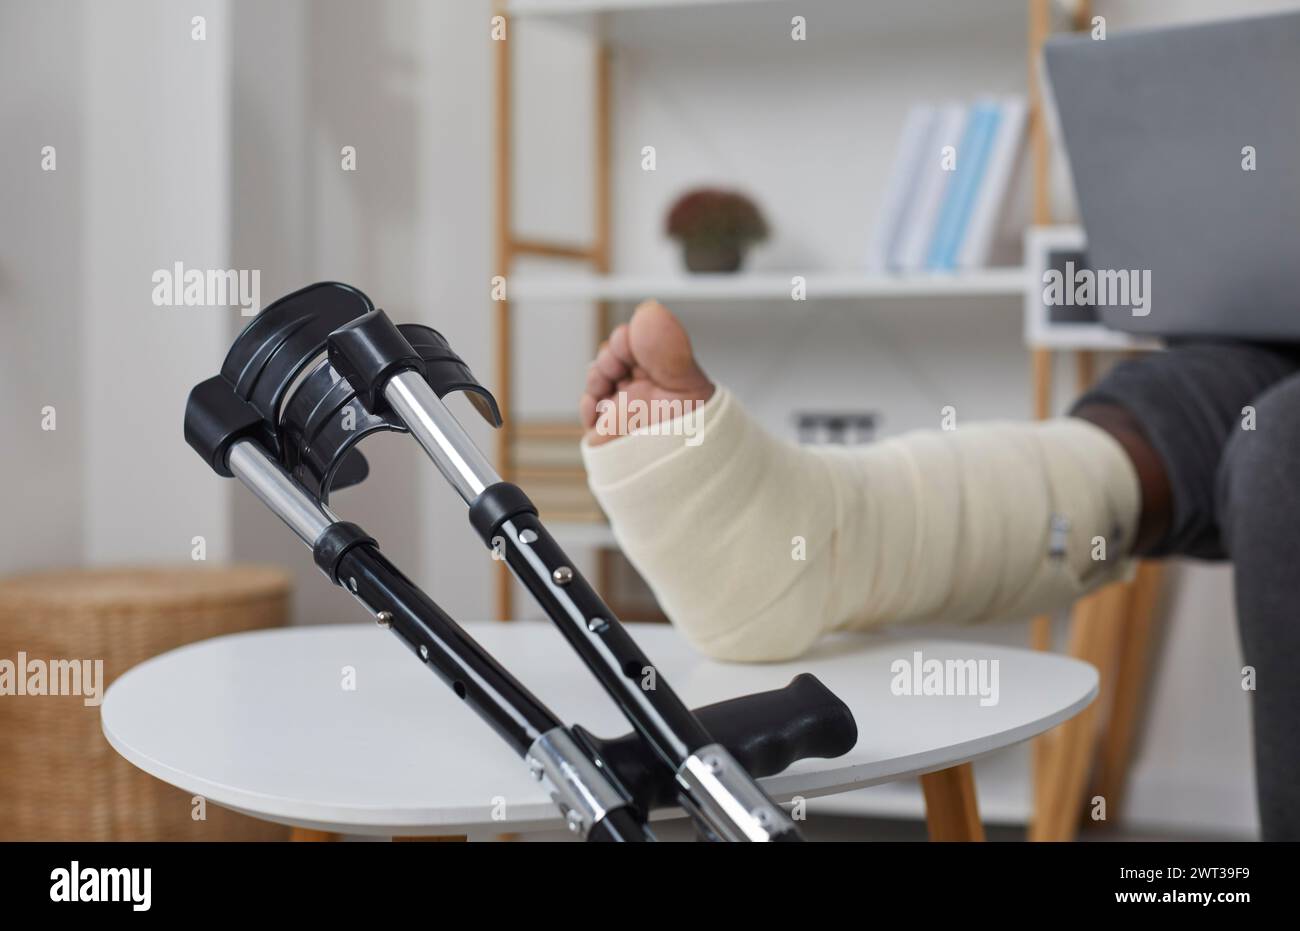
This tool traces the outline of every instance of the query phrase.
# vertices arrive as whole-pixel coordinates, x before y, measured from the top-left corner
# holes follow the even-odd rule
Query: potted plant
[[[768,227],[760,211],[752,201],[740,193],[712,188],[701,188],[683,194],[670,209],[667,220],[667,232],[670,237],[682,243],[685,265],[692,272],[734,272],[740,269],[747,247],[766,238]]]

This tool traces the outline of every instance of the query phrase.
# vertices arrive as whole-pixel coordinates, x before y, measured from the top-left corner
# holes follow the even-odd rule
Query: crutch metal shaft
[[[384,386],[384,397],[437,467],[468,504],[487,488],[501,480],[493,467],[423,377],[412,369],[394,374]]]
[[[232,473],[293,531],[310,548],[320,536],[337,518],[298,486],[292,477],[256,443],[250,440],[242,440],[231,447],[227,463]]]
[[[355,525],[345,525],[317,502],[254,440],[240,440],[231,446],[228,459],[229,470],[316,552],[335,528],[348,527],[351,535],[336,561],[336,580],[442,678],[459,696],[526,760],[535,777],[547,786],[574,832],[599,839],[647,840],[644,825],[632,812],[627,798],[549,709],[516,680],[413,583],[402,574]]]

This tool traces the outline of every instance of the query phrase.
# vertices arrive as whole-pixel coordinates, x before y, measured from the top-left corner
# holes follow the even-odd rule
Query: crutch
[[[536,779],[544,783],[572,831],[589,839],[647,840],[646,820],[652,809],[678,803],[692,815],[705,837],[732,840],[797,840],[799,835],[787,814],[764,793],[750,773],[777,773],[799,757],[841,755],[856,743],[856,727],[849,709],[812,676],[801,675],[785,688],[689,711],[656,670],[651,689],[640,685],[654,667],[551,538],[522,490],[501,481],[440,398],[451,391],[464,391],[488,422],[501,422],[495,402],[438,333],[426,327],[394,324],[360,292],[346,285],[327,283],[308,287],[271,304],[237,337],[219,375],[195,386],[186,409],[185,438],[219,474],[239,478],[312,549],[317,566],[395,633],[522,756]],[[529,589],[633,724],[633,734],[605,741],[577,726],[566,727],[379,552],[376,543],[358,525],[337,519],[327,507],[329,490],[362,480],[368,469],[355,444],[378,429],[410,431],[469,506],[471,523]]]

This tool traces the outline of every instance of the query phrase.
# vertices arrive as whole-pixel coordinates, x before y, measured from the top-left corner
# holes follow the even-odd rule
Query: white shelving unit
[[[503,42],[497,60],[496,141],[499,155],[498,182],[503,192],[496,223],[498,269],[508,279],[509,297],[495,306],[499,324],[498,377],[508,388],[512,363],[509,337],[512,304],[594,303],[599,332],[606,333],[613,306],[654,298],[666,301],[723,304],[749,301],[794,302],[795,276],[802,276],[806,301],[853,301],[867,314],[886,301],[932,313],[1021,313],[1034,286],[1028,268],[1002,267],[955,273],[879,274],[851,268],[764,270],[733,274],[627,273],[612,269],[610,154],[610,112],[615,108],[608,53],[612,47],[644,54],[707,54],[716,49],[744,49],[747,54],[789,53],[791,17],[803,16],[819,40],[857,56],[901,45],[971,48],[990,36],[1000,38],[1026,31],[1026,0],[797,0],[500,0],[500,9],[518,24],[541,19],[583,33],[596,45],[596,168],[592,175],[596,221],[591,245],[515,236],[511,223],[510,54]],[[981,760],[975,767],[982,818],[994,824],[1026,824],[1036,811],[1027,745]],[[814,813],[903,818],[925,817],[919,785],[911,780],[813,801]],[[1031,128],[1035,223],[1047,223],[1047,144],[1040,114]],[[564,545],[610,550],[617,545],[608,525],[563,523],[550,526]],[[1050,28],[1056,0],[1028,0],[1029,58]],[[592,269],[584,273],[515,269],[512,262],[521,257],[568,260]],[[1036,398],[1050,389],[1050,353],[1040,348],[1034,356]],[[499,436],[499,459],[510,462],[510,429]],[[500,604],[510,605],[509,583],[503,581]]]
[[[506,0],[506,13],[519,20],[545,19],[598,34],[601,39],[627,47],[651,47],[668,43],[679,48],[716,46],[718,42],[752,48],[787,41],[792,16],[804,16],[809,28],[818,31],[819,38],[857,42],[866,37],[906,33],[923,36],[942,31],[966,32],[986,28],[1024,27],[1024,0],[928,0],[923,4],[910,0],[764,0]]]
[[[916,297],[1024,296],[1027,284],[1026,271],[1021,267],[978,270],[960,273],[925,273],[905,275],[813,272],[668,275],[518,275],[510,281],[513,300],[545,302],[572,301],[639,301],[650,296],[662,300],[711,301],[744,300],[791,300],[797,277],[803,277],[807,300],[863,300]],[[1008,306],[1018,310],[1020,305],[1008,302]]]
[[[544,15],[553,16],[615,11],[660,10],[667,8],[763,2],[768,0],[510,0],[507,6],[511,15],[516,16]]]

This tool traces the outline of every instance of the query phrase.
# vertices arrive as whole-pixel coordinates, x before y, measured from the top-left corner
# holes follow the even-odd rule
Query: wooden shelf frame
[[[1100,673],[1099,698],[1081,714],[1035,739],[1032,750],[1034,800],[1029,839],[1045,841],[1071,840],[1076,837],[1091,797],[1104,798],[1107,812],[1118,815],[1132,755],[1137,722],[1144,705],[1155,639],[1157,602],[1163,579],[1160,564],[1143,562],[1131,582],[1116,583],[1077,601],[1071,612],[1067,652],[1096,666]],[[1048,227],[1052,222],[1050,191],[1051,156],[1041,74],[1042,46],[1052,31],[1050,0],[1028,0],[1029,26],[1028,83],[1030,91],[1030,136],[1033,178],[1033,224]],[[1034,415],[1038,420],[1051,417],[1054,351],[1045,347],[1030,348]],[[1076,391],[1082,393],[1094,384],[1097,354],[1092,350],[1074,351]],[[1030,642],[1035,649],[1052,649],[1052,617],[1043,615],[1030,622]],[[1092,18],[1092,0],[1077,0],[1071,25],[1074,32],[1089,29]]]
[[[494,301],[494,358],[497,380],[497,399],[505,421],[496,436],[495,455],[498,471],[506,482],[515,478],[514,450],[516,431],[512,414],[514,383],[512,333],[512,305],[509,282],[515,259],[526,256],[567,260],[588,264],[595,275],[607,275],[610,269],[612,209],[611,122],[611,73],[610,50],[602,41],[595,44],[594,159],[594,193],[593,240],[588,244],[577,244],[515,235],[513,224],[513,62],[514,25],[507,0],[494,0],[494,15],[504,18],[505,38],[494,40],[494,154],[496,196],[494,216],[495,272],[507,282],[506,299]],[[497,616],[504,621],[513,615],[513,580],[504,564],[497,571],[495,599]],[[612,311],[609,303],[601,300],[596,307],[596,346],[607,334]],[[601,555],[598,583],[607,581],[607,555]]]

